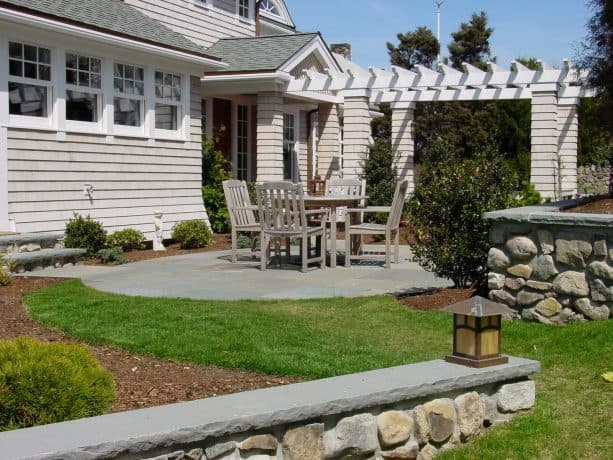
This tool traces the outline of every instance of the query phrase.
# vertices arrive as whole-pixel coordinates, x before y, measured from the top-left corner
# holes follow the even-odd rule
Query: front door
[[[213,137],[215,148],[223,153],[225,159],[229,164],[231,160],[232,142],[232,134],[231,130],[232,124],[232,118],[231,114],[232,108],[232,104],[230,100],[214,98],[213,101]]]

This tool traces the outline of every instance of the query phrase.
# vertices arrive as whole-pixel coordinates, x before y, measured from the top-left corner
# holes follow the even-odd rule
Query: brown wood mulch
[[[189,365],[144,356],[140,356],[106,346],[88,346],[92,353],[114,378],[117,394],[111,411],[116,412],[198,399],[220,395],[297,382],[295,378],[277,377],[236,370],[223,369],[211,366]],[[21,336],[33,337],[43,341],[78,343],[61,332],[41,326],[29,317],[22,301],[23,294],[63,281],[58,279],[27,277],[15,277],[9,286],[0,286],[0,339],[9,339]]]
[[[607,198],[597,199],[575,207],[564,209],[563,212],[591,213],[604,214],[613,214],[613,198],[609,197]]]

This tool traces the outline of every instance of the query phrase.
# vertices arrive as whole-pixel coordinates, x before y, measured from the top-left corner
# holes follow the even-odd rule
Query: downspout
[[[316,148],[315,141],[312,134],[312,115],[319,112],[319,109],[314,109],[307,112],[307,133],[308,131],[307,151],[311,154],[307,156],[307,179],[312,179],[314,176],[314,152]]]

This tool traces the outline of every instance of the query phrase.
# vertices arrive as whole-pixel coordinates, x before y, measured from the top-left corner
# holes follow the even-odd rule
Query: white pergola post
[[[574,195],[578,193],[577,176],[578,125],[578,98],[560,98],[558,108],[558,152],[561,167],[560,171],[562,196]]]
[[[283,180],[283,96],[279,93],[259,93],[257,97],[257,132],[256,136],[257,152],[257,174],[256,181],[274,181]]]
[[[558,157],[558,83],[547,83],[545,84],[537,84],[532,86],[531,135],[531,181],[542,197],[556,199],[559,194],[558,171],[559,166]]]
[[[340,167],[340,154],[339,147],[340,129],[338,112],[338,108],[336,104],[328,103],[319,104],[318,120],[319,126],[319,141],[317,147],[318,160],[317,173],[322,179],[327,180],[338,176]]]
[[[408,180],[409,186],[406,193],[411,194],[414,190],[414,141],[415,119],[415,103],[409,103],[407,104],[392,104],[392,127],[391,132],[392,150],[395,156],[399,180]]]
[[[345,95],[343,119],[343,177],[355,179],[359,178],[363,168],[363,162],[369,150],[369,139],[371,131],[370,124],[371,119],[369,109],[369,105],[370,95],[368,91],[354,91]]]

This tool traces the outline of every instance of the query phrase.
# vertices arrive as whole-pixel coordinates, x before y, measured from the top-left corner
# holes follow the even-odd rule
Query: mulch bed
[[[412,309],[428,311],[437,310],[441,308],[469,298],[477,294],[477,290],[473,288],[462,289],[450,288],[444,288],[427,293],[415,295],[400,296],[396,298],[404,305]]]
[[[151,357],[139,356],[114,348],[102,346],[88,346],[92,353],[114,378],[117,392],[112,411],[116,412],[198,399],[220,395],[298,382],[295,378],[277,377],[236,370],[223,369],[210,366],[188,365]],[[24,294],[63,281],[58,279],[27,277],[15,277],[10,286],[0,286],[0,339],[9,339],[24,336],[33,337],[43,341],[78,343],[57,330],[43,327],[29,317],[21,300]]]
[[[597,199],[575,207],[564,209],[563,212],[591,213],[604,214],[613,214],[613,198],[608,197],[608,198]]]

